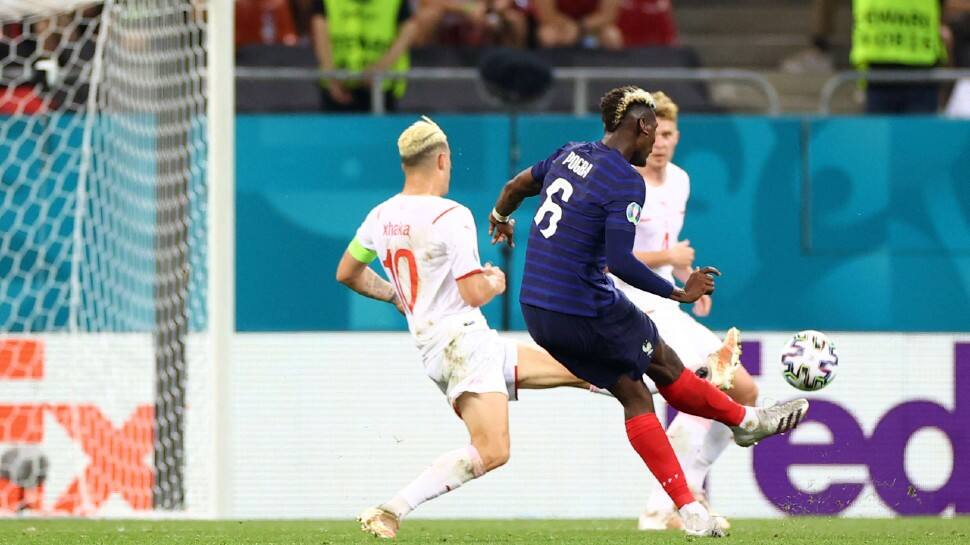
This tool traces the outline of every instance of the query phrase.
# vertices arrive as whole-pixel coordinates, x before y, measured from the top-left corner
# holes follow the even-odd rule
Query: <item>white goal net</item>
[[[211,508],[212,440],[210,341],[206,310],[209,291],[206,108],[206,7],[204,0],[0,1],[0,370],[0,514],[127,515],[171,510],[205,513]]]

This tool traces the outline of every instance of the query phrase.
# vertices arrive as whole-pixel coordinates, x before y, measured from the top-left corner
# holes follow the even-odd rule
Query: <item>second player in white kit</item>
[[[496,269],[482,266],[478,255],[476,228],[471,212],[463,205],[440,196],[397,194],[374,208],[357,231],[355,239],[362,247],[374,249],[404,306],[409,329],[419,350],[426,374],[436,383],[452,405],[462,393],[505,392],[514,400],[517,343],[499,337],[488,325],[481,311],[464,300],[459,290],[459,282],[475,275],[496,276],[502,273]]]
[[[422,473],[382,505],[364,511],[359,518],[363,530],[382,538],[395,538],[402,518],[424,502],[451,491],[505,463],[509,457],[508,401],[515,398],[516,387],[537,389],[559,386],[589,387],[540,348],[503,339],[489,326],[478,308],[505,290],[505,276],[498,268],[480,264],[475,223],[469,209],[443,196],[449,191],[451,167],[450,151],[445,133],[427,117],[401,133],[398,144],[405,180],[403,191],[373,208],[360,226],[337,267],[337,280],[364,296],[394,304],[405,315],[427,375],[437,384],[468,429],[470,444],[442,454]],[[383,279],[368,266],[379,259],[388,280]]]
[[[683,282],[692,270],[694,251],[688,240],[680,240],[691,189],[688,173],[671,162],[679,139],[676,104],[662,92],[653,93],[657,108],[658,129],[653,149],[645,167],[637,168],[644,178],[646,196],[635,236],[634,255],[673,284],[675,277]],[[686,367],[709,379],[741,404],[753,406],[757,398],[757,386],[740,364],[740,332],[732,327],[724,341],[682,309],[678,303],[634,288],[614,277],[616,284],[634,304],[650,316],[666,343],[676,351]],[[703,485],[711,466],[731,441],[730,430],[723,424],[679,413],[667,430],[673,447],[684,469],[688,483],[696,497],[704,498]],[[676,528],[682,526],[673,504],[658,483],[654,483],[645,509],[639,520],[641,530]],[[694,304],[693,313],[701,317],[709,315],[712,303],[711,296],[705,296]]]
[[[634,255],[665,254],[676,256],[660,261],[664,258],[640,258],[653,263],[660,262],[664,264],[651,266],[656,273],[675,284],[675,265],[682,265],[676,269],[681,280],[690,272],[690,261],[694,253],[688,241],[679,241],[690,191],[689,177],[685,171],[673,163],[669,163],[666,168],[666,175],[663,184],[656,186],[646,183],[646,197],[637,231],[634,246]],[[617,286],[643,311],[647,312],[660,329],[664,339],[678,354],[687,367],[694,370],[706,363],[707,356],[721,349],[722,341],[716,335],[681,309],[679,303],[637,289],[614,277]],[[697,309],[709,308],[711,296],[705,296],[705,302],[698,304]]]

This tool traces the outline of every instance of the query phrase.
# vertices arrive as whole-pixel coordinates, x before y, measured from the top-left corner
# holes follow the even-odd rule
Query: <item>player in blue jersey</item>
[[[632,253],[635,230],[645,198],[643,178],[631,165],[643,166],[652,149],[657,125],[652,95],[636,86],[612,89],[600,101],[605,134],[601,141],[569,143],[506,183],[489,218],[492,241],[513,244],[514,222],[510,217],[525,198],[541,194],[543,201],[531,225],[520,302],[527,327],[534,340],[578,377],[612,393],[623,406],[628,439],[676,505],[689,535],[724,536],[723,524],[697,502],[689,490],[684,473],[654,412],[652,396],[641,377],[646,373],[670,405],[679,411],[716,420],[731,427],[736,443],[747,447],[768,436],[790,430],[800,422],[809,407],[804,398],[761,409],[744,407],[684,367],[676,353],[663,342],[651,320],[614,287],[607,270],[636,288],[683,303],[690,303],[714,291],[714,276],[721,273],[709,266],[692,273],[681,290],[644,266]]]

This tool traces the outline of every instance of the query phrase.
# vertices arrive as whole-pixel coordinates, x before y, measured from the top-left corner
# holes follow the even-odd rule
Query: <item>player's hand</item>
[[[712,297],[709,295],[703,295],[694,303],[693,310],[693,314],[698,317],[705,317],[709,315],[712,307]]]
[[[703,267],[692,272],[685,284],[683,290],[675,290],[671,298],[683,303],[693,303],[705,295],[712,294],[715,288],[714,281],[714,276],[720,276],[720,271],[713,267]]]
[[[492,237],[492,244],[506,242],[510,247],[514,248],[515,245],[513,240],[515,220],[511,218],[506,223],[498,222],[490,213],[489,218],[489,228],[488,232]]]
[[[499,268],[494,266],[487,262],[483,268],[483,274],[489,281],[496,295],[504,293],[506,289],[506,274]]]
[[[690,240],[684,240],[676,243],[668,249],[670,264],[675,268],[690,268],[695,258],[695,251],[690,245]]]

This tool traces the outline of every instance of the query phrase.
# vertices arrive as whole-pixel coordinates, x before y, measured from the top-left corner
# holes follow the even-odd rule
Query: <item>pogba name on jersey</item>
[[[570,152],[563,162],[562,164],[571,171],[583,178],[587,176],[593,167],[592,163],[581,157],[573,152]]]

